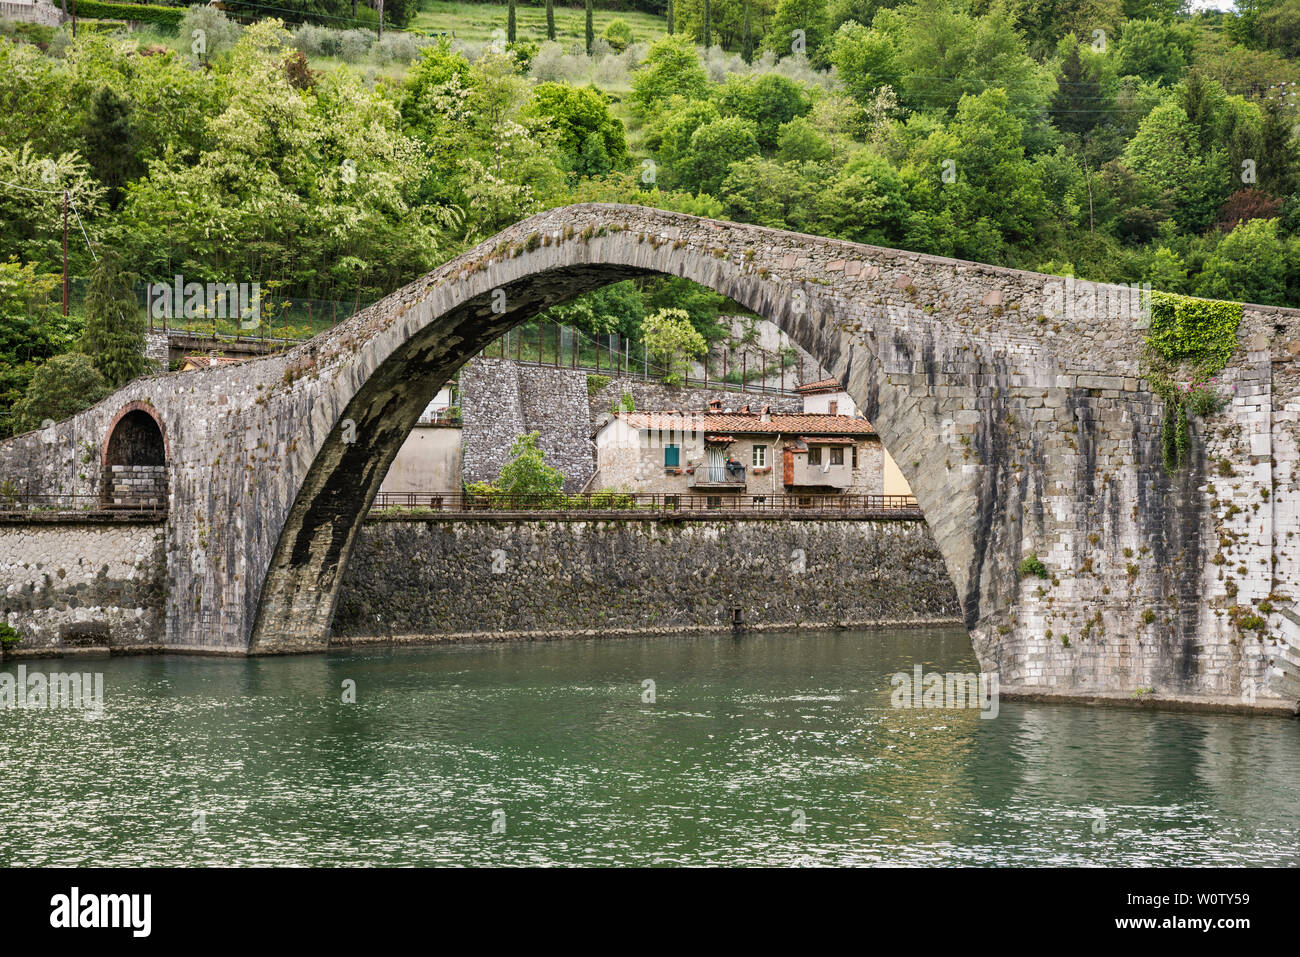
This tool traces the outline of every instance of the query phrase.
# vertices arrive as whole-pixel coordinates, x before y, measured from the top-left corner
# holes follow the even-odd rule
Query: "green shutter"
[[[678,445],[667,445],[664,451],[664,466],[667,468],[674,468],[679,466],[680,456],[680,450]]]

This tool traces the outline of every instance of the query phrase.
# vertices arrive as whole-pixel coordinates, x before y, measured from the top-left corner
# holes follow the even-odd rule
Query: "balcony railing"
[[[695,467],[691,484],[695,486],[717,486],[721,487],[732,486],[742,491],[746,484],[746,476],[744,468],[729,469],[724,465],[703,465]]]
[[[414,510],[466,514],[498,512],[621,512],[671,515],[685,513],[711,512],[761,514],[822,514],[851,516],[921,514],[916,499],[908,495],[843,494],[777,494],[759,495],[720,491],[707,494],[665,493],[623,493],[609,490],[574,494],[534,495],[476,495],[411,492],[377,494],[372,507],[375,511]]]

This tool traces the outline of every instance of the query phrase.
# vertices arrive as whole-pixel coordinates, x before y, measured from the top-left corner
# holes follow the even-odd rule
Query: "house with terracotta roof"
[[[693,411],[617,412],[605,418],[593,434],[598,469],[589,488],[641,492],[762,496],[790,494],[806,495],[883,494],[883,450],[878,436],[868,421],[856,416],[807,413],[772,413],[768,407],[722,410],[720,401],[713,401],[707,410]]]
[[[798,386],[795,391],[803,396],[804,411],[808,413],[855,416],[858,412],[855,403],[837,379],[828,378]]]
[[[805,413],[857,416],[859,412],[851,396],[836,378],[828,378],[801,385],[795,390],[802,395]],[[912,495],[912,490],[888,450],[883,450],[883,486],[885,495]]]

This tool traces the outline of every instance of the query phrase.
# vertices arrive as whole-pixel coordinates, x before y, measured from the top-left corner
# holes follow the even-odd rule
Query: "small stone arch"
[[[167,469],[169,454],[167,434],[157,410],[146,402],[134,401],[122,407],[110,423],[101,452],[102,475],[100,501],[102,508],[166,510],[168,501]]]

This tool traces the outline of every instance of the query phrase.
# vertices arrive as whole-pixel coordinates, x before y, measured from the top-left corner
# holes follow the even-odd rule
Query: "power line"
[[[64,195],[73,211],[78,223],[93,261],[97,262],[98,258],[94,251],[78,209],[77,205],[69,190],[52,190],[38,189],[4,181],[0,181],[0,185],[35,193],[49,195]]]

